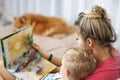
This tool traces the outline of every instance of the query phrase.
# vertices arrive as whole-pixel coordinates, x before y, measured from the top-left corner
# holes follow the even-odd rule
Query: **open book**
[[[32,35],[32,31],[31,27],[28,26],[8,35],[0,39],[0,45],[2,52],[4,64],[4,66],[6,69],[8,71],[13,75],[17,77],[21,77],[25,80],[27,79],[28,80],[38,80],[55,69],[56,67],[56,66],[47,60],[40,56],[40,54],[37,50],[32,47],[31,48],[32,41],[33,43]]]

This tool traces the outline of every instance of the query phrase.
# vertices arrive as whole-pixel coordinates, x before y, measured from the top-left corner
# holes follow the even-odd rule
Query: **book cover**
[[[46,74],[47,74],[56,68],[56,66],[47,60],[40,56],[40,54],[37,50],[32,47],[31,46],[31,45],[33,41],[32,36],[33,36],[32,33],[32,28],[28,26],[28,27],[23,28],[15,32],[4,37],[0,39],[0,44],[2,52],[4,64],[4,66],[7,70],[8,71],[13,75],[17,77],[21,77],[26,80],[25,78],[31,78],[28,80],[38,80],[44,76]]]

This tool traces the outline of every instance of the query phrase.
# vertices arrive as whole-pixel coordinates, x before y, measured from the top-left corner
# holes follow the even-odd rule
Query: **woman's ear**
[[[94,44],[94,40],[91,38],[87,38],[87,43],[89,47],[92,47]]]

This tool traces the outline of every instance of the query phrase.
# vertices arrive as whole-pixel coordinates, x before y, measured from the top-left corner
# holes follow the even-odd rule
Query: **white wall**
[[[80,12],[84,10],[89,9],[94,5],[97,4],[103,6],[107,11],[114,27],[117,33],[118,37],[118,39],[115,45],[119,50],[120,48],[120,40],[119,35],[120,29],[119,25],[120,27],[120,0],[0,0],[0,1],[4,1],[5,9],[5,14],[7,14],[11,16],[17,16],[21,15],[26,12],[38,13],[48,16],[59,16],[65,19],[66,21],[74,23],[74,22],[76,18],[79,13]]]

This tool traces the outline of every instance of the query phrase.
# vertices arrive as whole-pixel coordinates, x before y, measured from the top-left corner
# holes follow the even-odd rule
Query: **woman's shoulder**
[[[114,47],[113,57],[115,60],[115,61],[119,63],[120,66],[120,52],[115,48]]]
[[[108,59],[105,60],[100,62],[101,63],[97,65],[96,70],[92,73],[94,74],[92,74],[85,79],[83,80],[115,80],[120,77],[120,52],[116,49],[114,47],[113,56],[108,58]]]
[[[120,57],[120,53],[117,49],[113,47],[113,54],[116,58],[116,56]]]

